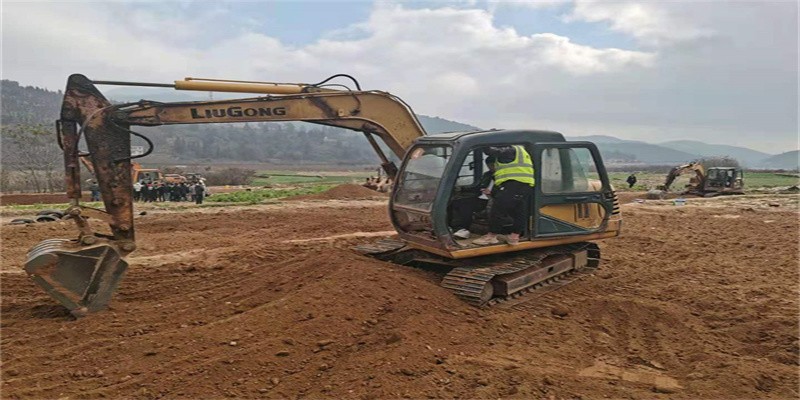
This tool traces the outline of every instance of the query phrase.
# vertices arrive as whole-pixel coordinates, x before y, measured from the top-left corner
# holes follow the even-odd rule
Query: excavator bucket
[[[65,239],[50,239],[42,242],[29,251],[25,269],[29,276],[52,297],[66,307],[77,318],[89,313],[105,309],[120,280],[129,265],[121,256],[115,245],[107,243],[99,243],[91,245],[80,245],[77,241]]]

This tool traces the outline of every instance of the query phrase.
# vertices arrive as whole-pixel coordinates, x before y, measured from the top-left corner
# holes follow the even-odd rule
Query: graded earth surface
[[[382,262],[355,253],[350,247],[393,234],[383,199],[337,200],[333,194],[240,209],[218,208],[155,213],[135,217],[139,248],[108,310],[76,320],[25,276],[22,267],[27,249],[46,238],[76,236],[75,228],[67,221],[2,228],[2,398],[11,398],[405,398],[798,398],[798,197],[699,199],[679,208],[668,201],[636,203],[633,196],[623,201],[623,235],[601,242],[601,267],[556,290],[537,292],[486,309],[471,307],[438,285],[445,271],[415,269]]]

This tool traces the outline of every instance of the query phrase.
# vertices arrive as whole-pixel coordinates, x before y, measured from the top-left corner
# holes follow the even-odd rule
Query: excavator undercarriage
[[[575,273],[596,269],[600,261],[600,250],[596,243],[585,242],[551,247],[544,249],[514,253],[499,254],[467,259],[455,260],[440,257],[408,247],[404,241],[385,239],[371,244],[358,246],[354,249],[359,253],[397,264],[428,267],[441,270],[448,270],[440,284],[470,304],[477,306],[489,306],[518,297]]]

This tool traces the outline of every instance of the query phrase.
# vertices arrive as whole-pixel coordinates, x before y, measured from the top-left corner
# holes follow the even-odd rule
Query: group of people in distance
[[[205,197],[208,193],[205,183],[201,180],[200,182],[187,184],[186,182],[176,183],[141,181],[134,183],[133,188],[134,200],[145,202],[164,202],[169,201],[174,202],[189,201],[193,201],[197,204],[202,204]]]

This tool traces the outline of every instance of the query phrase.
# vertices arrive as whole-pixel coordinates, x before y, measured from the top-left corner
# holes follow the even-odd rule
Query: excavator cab
[[[618,228],[613,217],[619,214],[618,205],[598,150],[594,144],[586,142],[566,142],[560,133],[544,131],[510,130],[492,130],[488,131],[452,133],[419,138],[407,154],[400,168],[390,204],[392,221],[400,236],[409,246],[453,258],[503,253],[552,245],[554,236],[558,244],[582,241],[588,237],[609,237],[617,234]],[[454,237],[452,227],[454,203],[480,195],[480,185],[488,168],[486,162],[488,146],[523,145],[533,159],[535,184],[525,211],[529,224],[520,244],[511,248],[506,245],[477,246],[471,243],[477,236],[467,239]],[[487,232],[486,211],[473,220],[469,231],[478,234]]]
[[[710,192],[714,191],[737,190],[741,190],[743,186],[743,174],[742,169],[730,167],[713,167],[707,169],[707,176],[704,185],[704,190]]]

